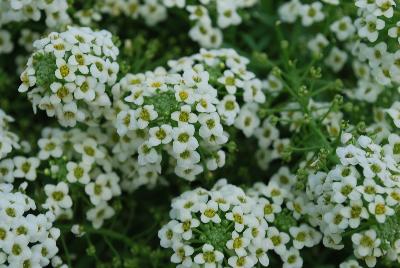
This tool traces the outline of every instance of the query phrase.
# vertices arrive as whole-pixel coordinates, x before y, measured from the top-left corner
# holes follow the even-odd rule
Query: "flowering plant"
[[[108,267],[249,268],[254,267],[315,268],[400,267],[400,6],[395,0],[87,0],[0,0],[0,267]]]

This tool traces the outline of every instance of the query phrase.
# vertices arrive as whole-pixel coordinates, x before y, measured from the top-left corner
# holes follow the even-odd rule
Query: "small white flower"
[[[44,189],[46,194],[48,198],[47,197],[46,203],[50,205],[55,205],[65,209],[71,208],[72,206],[72,200],[70,196],[68,195],[69,189],[67,184],[63,182],[59,182],[57,185],[53,185],[49,184],[45,185]]]
[[[139,108],[135,111],[135,115],[137,122],[138,128],[142,129],[146,128],[149,124],[150,121],[154,120],[158,117],[158,113],[154,110],[154,106],[152,105],[146,105],[144,106]]]
[[[273,249],[276,253],[280,255],[284,254],[287,250],[286,245],[289,242],[290,238],[288,234],[283,232],[280,232],[277,228],[273,227],[269,227],[267,230],[267,241],[269,248]]]
[[[203,223],[207,223],[211,221],[215,223],[220,223],[221,221],[221,219],[218,214],[218,205],[215,201],[211,200],[205,204],[203,203],[199,205],[199,207],[201,214],[201,220]]]
[[[114,216],[115,212],[113,208],[107,205],[107,203],[103,202],[101,203],[95,207],[87,211],[86,216],[88,220],[92,222],[94,228],[98,229],[99,228],[103,225],[104,220],[108,219]]]
[[[194,262],[198,264],[203,264],[208,268],[215,268],[219,266],[219,265],[222,261],[224,256],[222,252],[215,250],[213,246],[209,244],[205,244],[202,248],[202,252],[198,254],[194,257]]]
[[[395,211],[393,209],[386,205],[385,201],[381,195],[376,195],[374,201],[368,204],[368,209],[371,214],[375,215],[376,219],[379,223],[384,223],[386,219],[387,215],[388,216],[394,215]]]
[[[69,182],[72,183],[79,182],[83,184],[85,184],[89,183],[90,179],[89,174],[91,167],[90,165],[83,162],[79,163],[79,164],[72,162],[68,162],[66,166],[68,172],[66,177]]]
[[[170,125],[164,124],[159,127],[154,127],[149,129],[149,134],[150,136],[149,141],[149,145],[152,146],[157,146],[161,144],[167,144],[171,142],[172,140],[172,128]]]
[[[251,241],[247,238],[241,236],[235,231],[232,232],[232,237],[231,239],[227,241],[226,246],[229,249],[234,250],[237,255],[240,256],[246,256],[247,254],[246,249],[250,242]]]
[[[37,171],[35,170],[39,167],[40,161],[39,159],[33,157],[27,158],[19,156],[18,156],[13,159],[15,167],[14,173],[14,177],[18,178],[22,178],[31,181],[35,180],[37,176]]]

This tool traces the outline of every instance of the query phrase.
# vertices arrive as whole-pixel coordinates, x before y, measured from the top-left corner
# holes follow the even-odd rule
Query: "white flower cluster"
[[[53,224],[55,217],[50,211],[44,214],[40,213],[33,214],[36,207],[35,201],[21,191],[13,191],[13,186],[10,184],[0,183],[0,267],[47,267],[51,263],[53,267],[66,267],[60,265],[59,258],[55,255],[59,252],[56,242],[60,234],[60,230],[54,227]]]
[[[398,40],[400,29],[399,18],[394,16],[396,3],[392,0],[381,0],[369,2],[357,0],[355,3],[358,9],[359,17],[354,21],[354,25],[357,31],[357,34],[360,40],[352,46],[352,54],[358,59],[356,69],[356,74],[360,77],[360,82],[373,84],[371,86],[367,86],[375,95],[379,95],[383,87],[388,86],[400,85],[400,51],[398,47],[400,40]],[[374,101],[375,97],[369,100]]]
[[[234,50],[223,49],[210,51],[202,50],[199,54],[169,62],[171,68],[168,72],[159,67],[156,71],[139,74],[128,74],[117,84],[113,88],[115,114],[110,114],[110,121],[115,121],[116,128],[119,135],[128,139],[129,146],[120,146],[121,159],[125,159],[131,155],[138,154],[138,163],[145,171],[161,172],[161,163],[165,150],[175,160],[175,173],[179,176],[188,180],[194,180],[197,175],[206,169],[211,171],[225,165],[225,153],[221,148],[228,140],[228,134],[224,131],[225,127],[234,126],[242,131],[247,136],[252,136],[260,121],[257,114],[258,104],[265,101],[261,80],[254,78],[254,74],[246,69],[247,59],[238,55]]]
[[[256,0],[238,0],[234,1],[228,0],[198,0],[187,3],[186,0],[104,0],[97,1],[95,6],[88,9],[79,10],[75,15],[83,25],[89,25],[95,21],[100,21],[103,14],[114,16],[124,15],[131,18],[136,19],[140,17],[144,20],[146,24],[152,26],[166,19],[168,9],[177,8],[188,12],[189,20],[195,22],[188,35],[203,47],[208,48],[215,48],[221,45],[223,38],[223,30],[233,25],[238,25],[243,21],[238,11],[255,5],[259,2]],[[216,26],[212,25],[214,20]]]
[[[119,51],[113,42],[111,33],[107,31],[93,31],[88,28],[69,27],[67,31],[61,33],[51,32],[47,37],[34,42],[35,51],[29,60],[26,69],[21,75],[22,83],[18,90],[22,92],[29,91],[28,95],[33,105],[34,109],[38,108],[46,111],[47,115],[51,117],[56,116],[62,126],[72,127],[78,122],[87,122],[100,116],[104,111],[104,107],[109,107],[111,102],[106,90],[108,86],[112,86],[116,82],[119,66],[116,61]]]
[[[13,149],[13,148],[18,149],[20,148],[19,141],[19,139],[17,135],[9,131],[9,123],[14,121],[14,119],[10,116],[5,113],[1,108],[0,111],[0,160],[8,155]],[[0,175],[2,175],[2,171],[0,167]]]
[[[162,247],[173,249],[174,253],[171,258],[171,262],[176,263],[180,267],[191,267],[195,264],[207,267],[268,267],[273,256],[272,251],[281,258],[284,268],[302,267],[303,262],[299,251],[305,247],[312,247],[319,243],[321,234],[305,223],[300,224],[300,219],[303,214],[303,206],[297,199],[289,201],[291,196],[289,183],[293,183],[293,175],[286,176],[287,169],[283,169],[281,174],[277,174],[268,185],[257,182],[247,195],[241,188],[228,184],[224,179],[217,182],[215,186],[210,191],[200,188],[186,192],[172,201],[172,209],[170,213],[172,220],[158,232]]]
[[[104,220],[113,216],[115,211],[109,204],[113,197],[119,196],[121,192],[119,176],[112,170],[111,160],[103,144],[107,141],[103,137],[100,141],[95,134],[92,135],[77,129],[66,131],[58,129],[45,128],[42,133],[42,137],[38,142],[39,151],[37,156],[28,157],[22,156],[16,156],[11,159],[5,159],[0,162],[0,168],[6,175],[0,179],[0,182],[13,182],[17,179],[22,179],[28,181],[37,181],[42,184],[45,177],[53,178],[56,183],[46,183],[43,188],[46,197],[47,197],[43,207],[53,212],[56,218],[70,218],[74,217],[72,208],[74,204],[71,197],[70,188],[74,187],[75,191],[80,189],[86,193],[91,205],[86,212],[87,220],[91,221],[94,227],[98,228],[102,226]]]
[[[369,267],[376,266],[376,258],[386,256],[397,262],[399,255],[400,237],[393,236],[389,237],[382,237],[381,233],[385,232],[386,227],[392,224],[395,212],[399,205],[400,199],[399,167],[400,157],[400,137],[396,134],[390,134],[383,144],[377,144],[368,136],[353,137],[351,133],[344,133],[342,137],[343,146],[338,148],[336,153],[341,163],[328,172],[318,172],[309,176],[307,192],[309,196],[315,203],[309,207],[310,220],[313,225],[319,226],[324,235],[324,246],[335,249],[343,249],[343,240],[347,235],[351,235],[355,257],[364,260]],[[388,229],[399,227],[388,227]]]
[[[58,26],[66,25],[70,22],[70,18],[67,13],[68,5],[67,0],[11,0],[7,1],[0,1],[0,26],[8,24],[14,22],[23,22],[31,20],[35,21],[39,21],[42,17],[42,12],[46,13],[45,14],[45,19],[46,25],[50,28],[54,28]]]
[[[209,96],[204,99],[200,99],[200,105],[204,106],[203,101],[207,103],[218,101],[215,105],[217,111],[221,118],[222,125],[233,126],[242,131],[247,138],[255,134],[255,129],[259,126],[260,122],[258,114],[259,105],[264,103],[266,99],[264,91],[269,90],[269,85],[256,78],[254,73],[247,69],[248,59],[239,55],[234,49],[227,49],[209,50],[201,49],[199,53],[194,55],[169,62],[170,69],[170,73],[180,73],[183,77],[187,79],[186,84],[191,85],[196,82],[194,80],[204,75],[208,78],[209,82],[217,91],[217,96]],[[216,100],[211,99],[214,97]]]
[[[217,90],[208,83],[208,73],[202,69],[198,70],[189,69],[186,74],[187,78],[181,76],[177,74],[169,74],[163,71],[159,72],[149,72],[145,74],[129,75],[123,78],[119,84],[123,92],[129,92],[117,116],[116,127],[119,135],[128,137],[131,143],[124,151],[131,154],[138,152],[138,163],[146,170],[153,170],[161,172],[161,163],[164,151],[168,152],[176,161],[175,173],[179,176],[188,180],[194,180],[196,175],[203,172],[204,168],[200,161],[202,160],[209,170],[214,170],[224,165],[225,159],[225,152],[219,149],[227,142],[228,136],[224,131],[216,106],[217,101]],[[192,84],[187,84],[191,78]],[[139,135],[139,139],[134,138]]]
[[[223,30],[233,25],[239,25],[242,21],[242,19],[238,12],[239,10],[253,6],[259,2],[256,0],[239,0],[235,1],[225,0],[200,0],[195,3],[185,6],[185,1],[169,0],[163,0],[164,4],[170,6],[177,6],[186,9],[189,13],[189,19],[195,22],[189,33],[189,36],[203,47],[208,48],[212,48],[219,47],[223,40]],[[216,21],[216,26],[213,25],[213,20]]]
[[[373,103],[385,87],[392,87],[400,85],[400,53],[398,47],[400,40],[400,24],[394,0],[378,0],[372,1],[356,0],[353,7],[345,6],[349,3],[336,1],[334,8],[341,8],[352,11],[347,16],[339,15],[329,26],[329,33],[317,33],[308,43],[308,47],[313,53],[318,54],[324,53],[325,48],[330,48],[324,63],[335,72],[342,70],[349,57],[348,53],[353,56],[352,65],[355,74],[358,79],[356,87],[346,92],[349,97]],[[279,13],[281,20],[288,23],[294,23],[299,16],[304,26],[308,26],[321,21],[332,12],[331,3],[323,3],[316,1],[311,4],[303,4],[298,0],[293,0],[281,6]]]

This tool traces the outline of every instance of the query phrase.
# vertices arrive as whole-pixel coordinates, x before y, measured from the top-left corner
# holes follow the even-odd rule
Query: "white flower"
[[[141,145],[140,146],[138,152],[139,153],[138,162],[141,165],[145,165],[149,163],[156,163],[161,159],[161,155],[157,153],[157,152],[153,147],[152,148],[148,142],[146,142]]]
[[[114,216],[115,212],[113,208],[109,206],[104,202],[102,202],[95,207],[87,211],[86,216],[88,220],[92,222],[94,228],[98,229],[99,228],[103,225],[104,220],[108,219]]]
[[[288,234],[287,233],[281,232],[275,227],[269,227],[267,230],[267,241],[269,248],[273,249],[276,253],[280,255],[284,254],[287,250],[286,245],[289,242],[290,238]]]
[[[265,95],[262,90],[262,84],[260,80],[258,79],[253,79],[249,81],[245,81],[243,87],[244,92],[243,94],[243,98],[245,102],[251,102],[264,103],[266,99]]]
[[[91,138],[87,138],[80,143],[74,144],[74,148],[76,152],[82,155],[82,159],[84,163],[88,164],[92,164],[95,160],[104,158],[105,154],[100,150],[99,150],[97,142],[93,139]]]
[[[211,221],[215,223],[220,223],[221,221],[221,219],[218,214],[218,205],[215,201],[211,200],[205,204],[203,203],[199,205],[199,209],[201,213],[201,220],[203,223],[207,223]]]
[[[159,127],[154,127],[149,129],[149,134],[150,136],[149,141],[149,145],[152,146],[157,146],[161,144],[167,144],[171,142],[172,140],[172,128],[170,125],[164,124]]]
[[[301,8],[301,4],[299,0],[292,0],[288,2],[286,2],[280,6],[278,10],[279,18],[284,22],[292,23],[296,21],[297,18],[300,14]]]
[[[186,150],[195,150],[198,148],[199,144],[197,140],[194,136],[195,130],[194,126],[190,124],[186,124],[173,129],[173,133],[172,136],[174,141],[173,142],[173,149],[176,154],[180,154]]]
[[[202,248],[202,253],[197,254],[194,258],[194,262],[198,264],[204,264],[204,267],[211,268],[216,268],[222,261],[224,256],[222,252],[215,250],[213,246],[209,244],[205,244]]]
[[[72,162],[68,162],[66,166],[68,172],[66,177],[69,182],[72,183],[79,182],[83,184],[88,184],[90,180],[89,173],[91,167],[90,165],[83,162],[79,163],[79,164]]]
[[[249,239],[241,236],[235,231],[232,232],[232,237],[231,239],[227,241],[226,246],[229,249],[234,250],[237,255],[240,256],[246,256],[247,252],[246,251],[247,246],[249,245],[250,241]]]
[[[183,105],[180,110],[181,111],[176,111],[171,114],[171,119],[178,122],[180,126],[181,125],[182,125],[190,123],[192,124],[197,122],[197,116],[196,114],[191,112],[191,107],[188,105]]]
[[[229,126],[233,124],[235,119],[237,115],[240,110],[240,108],[238,104],[234,95],[226,95],[220,102],[218,105],[218,113],[220,114],[221,118],[225,123],[225,124]]]
[[[382,186],[376,184],[376,182],[372,179],[368,178],[366,179],[365,179],[362,186],[357,186],[357,190],[361,193],[364,199],[369,202],[372,202],[377,194],[383,194],[384,192],[384,190]]]
[[[336,205],[332,210],[328,212],[323,215],[323,219],[324,221],[328,226],[330,232],[333,233],[337,233],[347,228],[349,224],[349,220],[345,217],[342,215],[341,211],[344,207],[341,205]]]
[[[254,263],[251,257],[249,256],[233,256],[228,259],[228,263],[231,267],[238,268],[249,268],[254,266]]]
[[[0,182],[7,182],[11,183],[14,182],[14,172],[13,174],[14,166],[14,161],[11,159],[5,159],[0,161],[0,178],[1,176]]]
[[[374,201],[368,204],[368,209],[371,214],[375,215],[376,219],[379,223],[384,223],[386,219],[387,215],[388,216],[394,215],[395,211],[393,209],[386,205],[385,201],[381,195],[376,195]]]
[[[97,205],[96,206],[100,204],[104,201],[108,201],[112,198],[113,194],[108,181],[107,177],[108,176],[104,174],[100,174],[96,179],[95,182],[91,182],[86,185],[85,188],[85,192],[88,194],[93,205]]]
[[[191,239],[193,234],[192,229],[197,227],[200,225],[200,221],[188,215],[183,215],[180,219],[181,223],[175,225],[173,230],[178,234],[182,235],[182,237],[183,239],[187,240]]]
[[[176,244],[174,245],[173,246],[174,253],[171,257],[171,262],[174,263],[182,263],[182,266],[185,267],[191,267],[193,262],[192,257],[194,250],[191,246],[180,244]]]
[[[224,71],[224,72],[222,77],[218,78],[218,82],[224,85],[226,89],[226,91],[230,94],[235,94],[237,90],[237,88],[242,88],[243,86],[243,81],[235,77],[235,75],[232,71],[228,70]]]
[[[39,159],[44,160],[48,159],[50,156],[55,158],[59,158],[62,154],[62,149],[60,146],[61,141],[60,140],[56,138],[44,139],[43,138],[38,141],[38,144],[41,150],[40,149],[39,156],[38,154]]]
[[[88,102],[93,101],[95,98],[95,93],[94,89],[96,88],[97,84],[97,82],[95,78],[91,77],[77,76],[75,82],[77,86],[75,90],[74,91],[74,97],[78,100],[83,99]]]
[[[369,215],[367,209],[363,206],[363,202],[360,200],[350,200],[350,205],[341,209],[341,214],[345,217],[349,219],[349,226],[352,228],[356,228],[361,224],[361,220],[364,219],[368,219]]]
[[[390,116],[393,120],[393,122],[397,128],[400,128],[400,103],[399,101],[395,101],[390,108],[385,111],[390,115]]]
[[[19,156],[18,156],[13,159],[15,167],[14,173],[14,177],[18,178],[22,178],[31,181],[35,180],[37,176],[37,172],[36,170],[40,163],[40,160],[34,157],[27,158]]]
[[[75,80],[76,78],[75,72],[77,68],[74,66],[67,64],[67,63],[64,59],[60,58],[57,58],[56,61],[57,68],[55,72],[55,76],[59,79],[64,80],[68,82],[71,82]]]
[[[200,129],[199,130],[199,135],[203,138],[208,138],[212,135],[216,136],[220,136],[223,135],[223,127],[220,123],[220,118],[218,114],[218,113],[213,112],[208,114],[204,113],[200,114],[198,118],[198,120],[201,125]]]
[[[328,56],[325,60],[325,64],[326,64],[335,72],[337,72],[341,70],[346,62],[348,57],[346,52],[342,51],[336,47],[334,47],[330,52]]]
[[[300,9],[300,15],[302,19],[302,24],[305,26],[309,26],[316,22],[322,21],[325,17],[325,16],[321,9],[322,9],[322,4],[319,2],[314,2],[310,5],[306,4],[302,5]]]
[[[266,245],[268,245],[266,239],[256,239],[252,241],[252,242],[249,246],[249,250],[251,254],[250,256],[253,260],[254,264],[257,264],[257,262],[266,267],[269,266],[270,261],[269,260],[269,256],[268,258],[267,252],[270,248]]]
[[[310,236],[310,229],[307,225],[303,224],[299,227],[295,227],[297,226],[290,227],[289,232],[290,234],[293,238],[293,247],[299,250],[301,250],[304,246],[308,247],[312,247],[314,244],[314,242]]]
[[[145,105],[145,106],[138,108],[135,112],[135,117],[137,121],[137,124],[138,128],[143,129],[147,127],[150,121],[154,120],[158,117],[158,113],[154,110],[154,106],[152,105]]]
[[[381,241],[377,236],[376,231],[371,229],[361,233],[356,233],[352,235],[351,239],[354,245],[354,250],[360,257],[372,256],[373,254],[374,249],[379,247],[381,243]]]
[[[226,219],[227,219],[234,222],[235,224],[235,230],[238,232],[242,232],[244,228],[245,224],[247,224],[246,219],[246,215],[245,217],[241,206],[235,206],[232,210],[232,212],[229,212],[225,215]]]
[[[260,120],[256,113],[257,107],[257,106],[250,105],[246,105],[244,106],[243,106],[235,120],[235,125],[237,128],[242,130],[246,137],[249,137],[254,134],[255,129],[259,126],[260,122]]]
[[[370,14],[366,16],[365,20],[362,25],[358,30],[358,35],[362,38],[367,38],[370,42],[374,42],[378,39],[379,33],[379,31],[383,29],[385,26],[385,22],[377,17],[373,15]]]
[[[124,110],[119,112],[117,116],[116,123],[117,133],[121,136],[125,135],[128,131],[137,129],[138,128],[137,123],[135,116],[135,111],[133,110]]]
[[[329,43],[325,36],[320,33],[318,33],[315,37],[308,42],[307,46],[313,53],[318,54],[322,53],[323,50]]]
[[[48,198],[47,197],[46,203],[51,206],[55,205],[62,208],[67,209],[72,207],[72,200],[70,196],[68,195],[69,189],[67,184],[63,182],[59,182],[57,185],[53,185],[49,184],[45,185],[44,190]]]
[[[330,28],[336,35],[338,39],[338,40],[343,41],[347,39],[352,36],[355,32],[355,27],[353,26],[351,18],[347,16],[345,16],[331,24]]]
[[[347,199],[354,200],[359,200],[360,198],[360,193],[356,190],[357,182],[357,178],[356,178],[352,176],[349,176],[344,178],[339,182],[333,182],[332,184],[332,188],[334,192],[333,199],[336,203],[342,203],[346,201]]]
[[[362,268],[356,260],[349,260],[345,262],[343,262],[340,264],[339,268]]]
[[[258,202],[258,204],[254,211],[257,216],[259,216],[264,217],[266,221],[270,222],[274,222],[275,218],[275,214],[277,214],[281,212],[282,208],[278,204],[272,203],[268,200],[264,198],[260,198]]]
[[[171,247],[176,244],[177,244],[179,234],[175,232],[174,231],[174,230],[178,224],[178,221],[174,220],[172,220],[167,224],[162,227],[162,229],[160,229],[158,233],[158,237],[160,238],[160,245],[165,248],[167,248]]]
[[[235,2],[227,1],[222,0],[217,2],[217,6],[218,16],[217,23],[219,27],[224,28],[225,28],[231,25],[237,25],[241,23],[241,18],[237,12],[236,7],[237,9]]]
[[[282,268],[301,268],[303,265],[303,259],[301,258],[299,250],[298,250],[294,248],[290,248],[288,251],[283,254],[282,258],[284,262]]]

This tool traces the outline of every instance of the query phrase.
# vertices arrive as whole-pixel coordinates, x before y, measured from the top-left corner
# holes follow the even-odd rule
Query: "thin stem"
[[[68,267],[72,267],[71,260],[68,248],[67,247],[64,239],[64,235],[61,235],[60,237],[63,248],[65,252],[67,262],[68,266]]]

